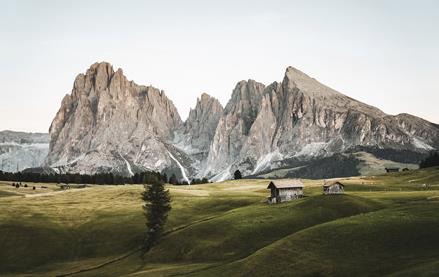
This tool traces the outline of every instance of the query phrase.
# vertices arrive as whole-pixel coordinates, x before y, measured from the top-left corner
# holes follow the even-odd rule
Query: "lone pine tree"
[[[164,184],[158,180],[150,184],[144,185],[145,189],[142,193],[142,199],[145,203],[143,206],[144,214],[147,220],[146,225],[147,227],[146,238],[142,247],[144,253],[150,250],[158,241],[161,237],[163,233],[168,214],[171,209],[171,200],[170,196],[169,191],[164,189]]]

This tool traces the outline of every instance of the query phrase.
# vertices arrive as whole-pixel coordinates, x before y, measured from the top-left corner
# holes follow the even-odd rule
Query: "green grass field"
[[[166,234],[160,243],[142,258],[135,251],[143,239],[145,224],[142,213],[140,195],[143,187],[139,185],[115,186],[93,186],[83,189],[59,190],[55,184],[44,184],[44,190],[39,183],[36,190],[32,190],[33,183],[27,188],[15,188],[6,182],[0,182],[0,276],[108,276],[218,276],[222,275],[241,276],[439,276],[439,167],[371,177],[354,177],[344,179],[346,195],[321,196],[322,181],[304,180],[306,198],[276,205],[266,205],[265,200],[269,193],[266,189],[269,180],[244,180],[193,186],[168,186],[172,196],[172,208],[166,228]]]

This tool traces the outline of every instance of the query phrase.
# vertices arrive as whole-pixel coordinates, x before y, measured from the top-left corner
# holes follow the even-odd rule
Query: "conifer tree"
[[[144,185],[145,189],[142,193],[142,199],[145,203],[143,206],[144,214],[147,221],[146,225],[147,229],[146,238],[143,247],[143,253],[149,251],[159,240],[163,234],[168,214],[171,209],[171,201],[169,191],[165,189],[163,183],[158,180],[150,184]]]

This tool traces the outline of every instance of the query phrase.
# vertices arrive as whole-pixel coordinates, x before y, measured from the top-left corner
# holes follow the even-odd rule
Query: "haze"
[[[0,129],[47,132],[65,94],[70,93],[76,75],[83,72],[96,61],[108,61],[116,68],[121,67],[128,78],[139,84],[152,85],[165,91],[178,109],[183,120],[202,92],[206,92],[217,98],[225,105],[229,99],[235,84],[242,79],[254,79],[267,85],[274,81],[281,81],[287,65],[294,66],[323,83],[351,97],[377,107],[390,114],[410,113],[439,124],[439,51],[439,1],[266,1],[128,1],[1,1],[0,20]]]

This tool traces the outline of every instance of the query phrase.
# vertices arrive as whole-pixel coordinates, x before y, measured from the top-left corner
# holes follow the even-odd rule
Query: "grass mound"
[[[299,276],[379,276],[398,272],[402,269],[415,269],[401,272],[397,275],[406,275],[413,272],[424,272],[424,261],[439,260],[439,236],[439,221],[434,217],[439,211],[439,202],[428,204],[420,203],[372,212],[336,220],[305,229],[284,238],[258,251],[245,259],[205,272],[205,276],[219,273],[237,276],[289,276],[293,274]],[[432,272],[437,272],[437,262],[429,265]]]

